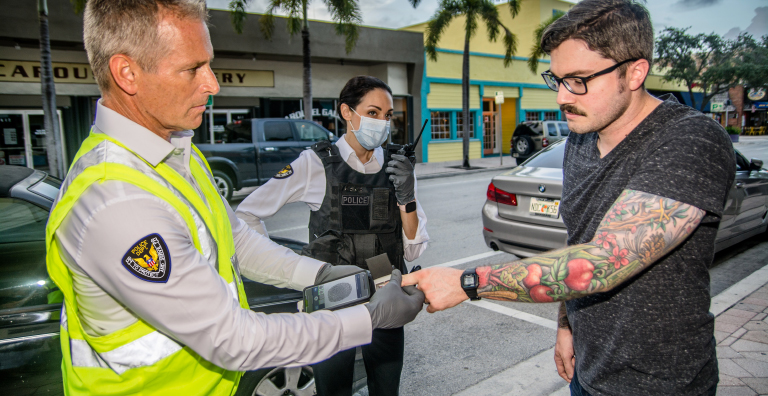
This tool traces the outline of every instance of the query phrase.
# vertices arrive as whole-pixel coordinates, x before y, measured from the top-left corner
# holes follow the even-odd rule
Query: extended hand
[[[432,313],[453,307],[469,298],[461,287],[460,280],[463,271],[457,269],[441,267],[434,267],[420,270],[404,276],[402,283],[403,286],[414,285],[418,285],[418,288],[425,293],[428,306],[427,311]]]
[[[372,327],[388,329],[401,327],[410,322],[416,317],[423,307],[424,299],[424,294],[415,287],[401,287],[402,276],[399,270],[394,270],[388,283],[374,294],[370,301],[366,306],[370,313],[372,321]]]
[[[389,174],[389,180],[393,183],[397,200],[402,205],[406,204],[415,200],[414,186],[415,186],[414,168],[410,161],[405,155],[393,154],[384,171]]]
[[[575,358],[573,346],[573,338],[571,330],[566,328],[558,328],[556,341],[554,358],[559,375],[565,380],[570,383],[573,376],[575,363]]]

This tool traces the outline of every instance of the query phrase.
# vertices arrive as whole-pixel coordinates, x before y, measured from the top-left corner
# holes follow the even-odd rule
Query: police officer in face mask
[[[236,214],[254,229],[266,234],[262,219],[272,216],[286,203],[305,202],[311,208],[309,245],[305,249],[305,254],[336,265],[326,271],[329,279],[368,267],[366,260],[386,258],[397,271],[407,272],[405,261],[413,261],[427,248],[426,215],[415,197],[416,183],[413,166],[406,156],[394,154],[386,165],[384,152],[380,146],[387,141],[393,109],[392,93],[389,87],[379,79],[368,76],[359,76],[349,80],[341,92],[339,100],[339,115],[347,121],[348,132],[334,144],[324,141],[303,152],[300,157],[247,197],[238,207]],[[403,362],[404,334],[401,328],[374,330],[371,344],[362,347],[368,379],[368,389],[371,396],[397,394]],[[355,350],[341,352],[313,367],[319,396],[351,395]]]

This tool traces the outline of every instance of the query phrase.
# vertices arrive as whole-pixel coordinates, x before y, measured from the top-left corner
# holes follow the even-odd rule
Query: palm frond
[[[488,36],[489,42],[496,42],[499,32],[501,26],[499,16],[498,10],[492,2],[488,0],[483,0],[480,5],[479,13],[486,25]]]
[[[527,62],[529,70],[533,73],[536,74],[538,70],[539,59],[547,55],[543,50],[541,46],[541,41],[543,33],[546,29],[549,26],[566,13],[557,11],[552,17],[538,25],[534,32],[534,42]]]
[[[347,55],[351,52],[355,45],[359,35],[358,25],[363,22],[361,12],[356,0],[323,0],[331,14],[332,20],[336,22],[335,28],[336,34],[345,36],[345,48]]]
[[[433,17],[428,23],[425,31],[426,37],[425,50],[430,60],[437,61],[437,54],[436,49],[440,39],[445,30],[456,15],[460,13],[460,8],[455,6],[452,1],[443,1]]]
[[[507,5],[508,3],[510,12],[512,18],[515,18],[518,14],[520,10],[521,6],[521,4],[523,0],[508,0]]]
[[[233,0],[229,3],[228,7],[230,11],[231,20],[233,27],[237,34],[242,34],[244,28],[244,24],[247,14],[245,10],[249,1],[250,0]]]
[[[517,50],[517,38],[509,29],[502,25],[505,32],[503,40],[505,49],[504,67],[510,66],[513,57]]]

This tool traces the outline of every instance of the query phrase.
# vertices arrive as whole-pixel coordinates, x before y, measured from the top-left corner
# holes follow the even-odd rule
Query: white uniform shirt
[[[243,371],[273,366],[304,365],[326,359],[339,351],[370,342],[372,329],[369,311],[362,305],[332,312],[322,311],[310,314],[263,314],[240,308],[233,292],[217,273],[214,252],[202,256],[195,248],[186,222],[167,202],[132,184],[116,181],[95,183],[87,189],[64,219],[54,238],[71,273],[81,321],[86,332],[94,336],[102,336],[131,325],[141,318],[166,335],[189,347],[207,360],[226,369]],[[252,280],[277,286],[299,289],[313,284],[317,273],[324,263],[298,255],[252,230],[235,216],[229,205],[225,202],[242,274]],[[170,143],[146,129],[99,103],[93,131],[115,138],[151,164],[167,163],[200,191],[189,169],[192,132],[188,131],[174,133]],[[166,283],[147,282],[135,276],[121,264],[122,257],[138,240],[152,233],[160,234],[167,245],[170,257],[170,276]]]
[[[326,183],[325,169],[320,158],[313,150],[309,149],[302,152],[299,157],[290,164],[294,174],[284,178],[273,178],[253,192],[237,206],[236,216],[243,219],[249,226],[266,235],[262,220],[271,217],[286,204],[294,202],[305,202],[313,212],[319,210],[325,197]],[[341,156],[349,166],[358,172],[366,174],[379,173],[384,162],[384,152],[379,146],[375,149],[369,161],[363,164],[354,151],[346,141],[346,133],[335,143]],[[427,219],[422,207],[417,199],[417,215],[419,223],[414,239],[408,239],[403,231],[404,258],[408,261],[412,261],[419,257],[426,248],[428,243],[429,237],[426,230]]]

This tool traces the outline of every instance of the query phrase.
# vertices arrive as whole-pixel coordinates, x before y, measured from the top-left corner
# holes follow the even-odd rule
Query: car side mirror
[[[764,162],[763,161],[758,159],[752,158],[750,161],[749,171],[760,171],[762,168]]]

